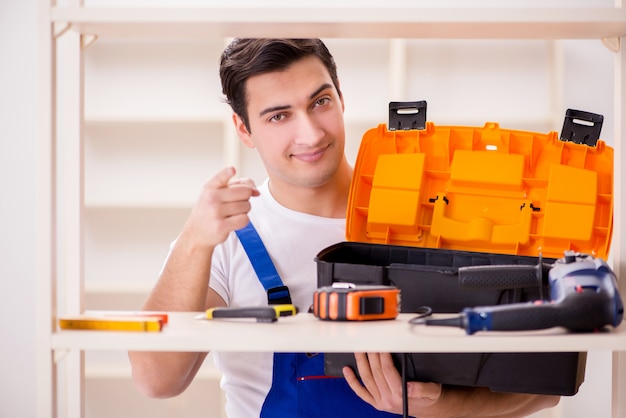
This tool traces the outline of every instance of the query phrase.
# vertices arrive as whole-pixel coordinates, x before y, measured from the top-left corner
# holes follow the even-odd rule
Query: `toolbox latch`
[[[567,109],[560,137],[561,140],[595,147],[599,139],[603,123],[603,115],[601,115],[579,110]]]
[[[416,101],[412,102],[389,102],[389,114],[388,129],[389,131],[402,130],[424,130],[426,125],[426,120],[427,101]]]

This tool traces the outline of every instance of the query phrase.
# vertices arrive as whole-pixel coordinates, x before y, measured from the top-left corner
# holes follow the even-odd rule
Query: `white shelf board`
[[[113,295],[120,294],[126,295],[127,294],[144,295],[149,293],[154,286],[154,283],[144,283],[129,281],[119,282],[121,281],[112,282],[96,281],[94,282],[86,280],[84,284],[85,288],[85,293],[90,294],[109,294]]]
[[[85,208],[96,210],[137,210],[162,211],[179,210],[190,211],[196,201],[192,199],[180,199],[176,200],[172,199],[146,198],[94,198],[85,198]]]
[[[257,323],[252,320],[238,321],[218,320],[212,321],[195,319],[197,312],[169,313],[169,323],[161,333],[147,333],[65,330],[54,333],[51,337],[51,349],[178,351],[208,351],[269,352],[282,351],[305,352],[345,352],[360,351],[383,352],[573,352],[595,350],[626,351],[626,326],[622,325],[615,330],[596,333],[568,333],[559,328],[528,332],[483,332],[468,336],[462,329],[443,327],[412,326],[407,322],[415,314],[402,314],[394,321],[334,322],[318,320],[311,314],[299,314],[293,317],[284,317],[273,323]]]
[[[93,364],[88,363],[85,367],[85,377],[88,379],[131,379],[131,369],[130,365]],[[221,378],[221,373],[213,366],[211,362],[205,362],[196,375],[196,377],[204,380],[213,380]]]
[[[204,7],[170,8],[82,7],[54,7],[51,11],[51,20],[61,30],[68,22],[72,29],[83,34],[107,37],[173,38],[240,37],[292,37],[355,38],[494,39],[598,39],[615,37],[626,34],[626,8],[435,8],[396,3],[384,6],[354,7],[352,2],[339,0],[331,6],[318,7],[305,3],[295,2],[272,7],[233,7],[222,3]]]
[[[196,116],[181,116],[179,117],[170,115],[163,117],[160,115],[149,116],[143,115],[139,117],[135,117],[131,115],[114,115],[86,115],[84,122],[87,127],[96,127],[105,126],[113,124],[120,125],[178,125],[182,124],[189,125],[195,125],[199,127],[212,127],[215,125],[220,125],[226,122],[230,122],[226,115],[222,116],[210,116],[206,117]]]

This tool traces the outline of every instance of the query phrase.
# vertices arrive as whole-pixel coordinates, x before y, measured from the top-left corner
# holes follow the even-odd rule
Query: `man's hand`
[[[344,367],[343,372],[347,382],[359,397],[379,410],[400,414],[403,412],[402,393],[403,388],[401,376],[397,370],[389,353],[355,353],[356,362],[359,374],[363,383],[359,381],[353,370],[348,367]],[[407,394],[413,415],[422,416],[421,412],[429,411],[442,395],[442,384],[433,383],[408,382],[407,387]]]
[[[551,408],[558,404],[560,398],[555,396],[515,393],[505,393],[491,392],[488,388],[480,387],[446,386],[445,392],[441,384],[433,383],[407,382],[407,393],[410,415],[422,418],[447,417],[479,417],[516,418],[525,417],[545,408]],[[393,362],[391,354],[369,353],[355,353],[357,368],[363,384],[349,367],[344,367],[343,372],[348,383],[358,396],[377,409],[398,414],[402,414],[402,379]]]
[[[260,195],[252,179],[232,179],[236,173],[234,167],[227,167],[217,173],[204,184],[200,195],[183,230],[183,234],[201,246],[211,248],[224,241],[231,231],[245,227],[249,220],[247,215],[251,207],[249,198]]]

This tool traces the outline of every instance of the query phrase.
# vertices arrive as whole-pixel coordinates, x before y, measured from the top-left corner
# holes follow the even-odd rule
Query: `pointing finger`
[[[252,191],[252,195],[258,197],[259,193],[253,180],[249,178],[241,178],[239,179],[234,179],[230,181],[229,185],[232,186],[244,186],[248,188]]]
[[[231,179],[235,175],[236,171],[234,167],[230,166],[231,167],[226,167],[217,172],[207,183],[208,187],[219,188],[223,188],[228,186]]]

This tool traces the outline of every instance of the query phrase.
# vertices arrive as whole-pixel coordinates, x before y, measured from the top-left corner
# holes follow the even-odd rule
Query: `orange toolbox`
[[[537,268],[561,258],[567,249],[606,259],[610,248],[613,222],[613,149],[599,138],[603,120],[601,115],[568,109],[561,132],[540,133],[500,128],[499,123],[489,122],[482,127],[438,126],[426,120],[426,102],[390,102],[388,125],[382,124],[364,134],[355,164],[346,219],[346,241],[324,249],[317,255],[318,287],[330,286],[336,282],[370,285],[396,286],[401,292],[401,311],[409,313],[428,305],[435,312],[457,313],[466,307],[496,305],[537,300],[550,289],[536,278]],[[409,379],[472,386],[486,386],[496,391],[567,395],[574,395],[584,380],[586,353],[526,353],[410,354]],[[510,285],[465,286],[459,281],[458,270],[463,266],[528,266],[528,277]],[[354,364],[351,353],[327,353],[326,374],[341,375],[341,366]]]

